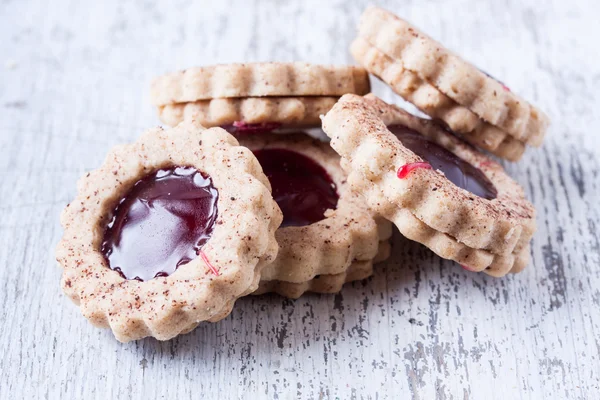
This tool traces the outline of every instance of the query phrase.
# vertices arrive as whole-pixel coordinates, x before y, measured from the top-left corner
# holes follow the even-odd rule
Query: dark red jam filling
[[[272,186],[273,196],[283,213],[283,221],[280,227],[291,226],[305,226],[323,220],[326,209],[336,209],[338,198],[335,185],[325,169],[308,157],[296,152],[284,149],[274,149],[259,149],[254,152]]]
[[[201,254],[201,249],[211,236],[217,216],[218,190],[213,186],[211,178],[190,167],[176,167],[171,169],[161,170],[147,176],[137,182],[115,209],[114,215],[105,232],[101,250],[108,261],[111,268],[126,278],[143,281],[170,275],[180,266],[186,264]]]
[[[387,128],[397,136],[403,145],[426,161],[435,169],[441,170],[449,180],[458,186],[478,196],[489,200],[497,197],[497,191],[495,187],[481,170],[469,163],[437,144],[429,140],[417,132],[403,125],[394,125]],[[401,170],[406,166],[402,166],[397,173],[400,178]],[[405,176],[411,171],[409,169],[404,176]]]

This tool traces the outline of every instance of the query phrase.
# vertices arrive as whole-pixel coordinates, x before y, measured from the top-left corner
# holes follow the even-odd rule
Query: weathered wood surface
[[[205,1],[144,2],[18,1],[0,1],[0,213],[0,398],[197,398],[236,398],[481,399],[600,398],[600,167],[600,115],[598,49],[600,5],[594,0],[480,0],[408,0],[383,3],[445,42],[546,110],[554,118],[551,133],[542,149],[529,151],[522,162],[507,169],[524,186],[539,212],[539,228],[533,244],[531,266],[522,274],[501,279],[468,273],[397,236],[393,259],[378,268],[374,278],[347,286],[339,296],[308,295],[295,302],[272,296],[240,299],[230,317],[218,324],[205,324],[190,334],[164,344],[150,339],[124,345],[115,341],[109,332],[92,328],[60,291],[53,249],[60,236],[58,213],[74,195],[76,178],[99,165],[110,146],[132,140],[158,121],[147,99],[149,79],[156,74],[193,65],[221,62],[271,60],[351,63],[347,49],[365,1]],[[375,92],[393,101],[390,91],[377,83]]]

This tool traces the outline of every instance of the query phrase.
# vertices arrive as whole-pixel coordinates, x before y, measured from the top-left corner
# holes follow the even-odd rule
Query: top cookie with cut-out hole
[[[63,267],[62,286],[64,291],[80,308],[83,314],[96,326],[110,327],[118,340],[127,341],[149,336],[164,340],[189,331],[202,321],[216,321],[228,315],[236,299],[257,290],[261,269],[274,260],[278,249],[275,233],[282,220],[281,212],[271,195],[269,183],[252,151],[239,145],[235,138],[220,128],[205,129],[197,123],[187,122],[169,130],[153,129],[145,133],[134,143],[115,147],[108,155],[101,167],[85,175],[78,183],[78,194],[62,213],[61,218],[64,234],[56,250],[57,261]]]
[[[339,97],[325,96],[299,96],[295,97],[256,97],[234,98],[220,98],[183,103],[161,105],[157,107],[159,119],[172,127],[185,120],[195,120],[207,127],[223,127],[229,130],[264,130],[269,127],[277,128],[288,127],[295,129],[299,127],[315,127],[320,126],[320,116],[330,110]]]

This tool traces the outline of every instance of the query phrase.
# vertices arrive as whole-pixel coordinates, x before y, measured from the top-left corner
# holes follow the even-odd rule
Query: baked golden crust
[[[405,69],[415,72],[424,80],[430,83],[440,91],[460,105],[466,107],[485,121],[497,127],[517,139],[529,144],[540,145],[549,124],[549,118],[541,111],[505,87],[502,83],[491,77],[449,50],[407,22],[387,11],[377,7],[368,7],[362,15],[359,26],[359,36],[363,38],[392,59],[400,61]]]
[[[220,98],[299,96],[340,96],[346,93],[366,94],[371,90],[368,74],[363,68],[352,66],[320,65],[296,62],[288,63],[271,62],[267,63],[226,64],[191,68],[179,72],[167,74],[157,78],[152,82],[150,94],[152,104],[158,106],[169,104],[183,103]]]
[[[353,261],[368,261],[376,257],[382,241],[387,241],[392,235],[391,223],[383,219],[376,219],[373,214],[365,205],[361,196],[351,191],[346,179],[346,174],[340,166],[340,158],[329,145],[299,132],[298,134],[263,134],[240,138],[240,143],[253,150],[270,148],[285,149],[299,153],[311,159],[324,168],[335,184],[339,198],[336,209],[326,211],[324,219],[306,226],[289,226],[278,229],[275,234],[279,247],[279,252],[273,262],[262,270],[261,281],[282,281],[296,283],[304,283],[319,275],[332,275],[344,273]]]
[[[110,327],[118,340],[127,341],[152,336],[160,340],[166,340],[191,329],[203,320],[214,321],[227,316],[236,298],[252,292],[257,288],[261,269],[275,258],[277,251],[275,231],[282,221],[281,213],[270,193],[270,185],[257,160],[249,150],[239,145],[235,138],[220,128],[206,130],[197,123],[187,122],[169,130],[151,129],[132,144],[117,146],[109,153],[102,166],[84,176],[78,183],[78,195],[62,213],[61,218],[64,234],[56,249],[57,262],[63,267],[62,286],[64,291],[80,308],[83,314],[97,327]],[[171,275],[142,282],[126,279],[110,268],[100,250],[105,228],[115,207],[136,181],[154,171],[175,166],[190,166],[209,175],[219,192],[217,221],[211,237],[202,249],[208,261],[219,269],[219,275],[212,274],[201,256],[180,267]]]
[[[503,274],[512,269],[517,255],[521,254],[527,246],[535,229],[535,209],[524,197],[522,188],[505,173],[500,165],[467,145],[432,121],[420,119],[384,102],[372,95],[365,96],[345,95],[323,119],[323,130],[331,139],[331,145],[342,157],[342,167],[349,173],[348,180],[356,192],[362,193],[369,206],[384,217],[394,222],[405,236],[421,242],[443,257],[452,259],[465,264],[474,270],[481,270],[489,267],[488,273]],[[411,163],[424,161],[418,156],[403,146],[399,139],[387,129],[387,125],[402,124],[420,133],[480,169],[495,186],[498,193],[496,198],[492,200],[481,198],[453,184],[439,171],[428,169],[417,169],[404,179],[398,179],[396,172],[399,167]]]

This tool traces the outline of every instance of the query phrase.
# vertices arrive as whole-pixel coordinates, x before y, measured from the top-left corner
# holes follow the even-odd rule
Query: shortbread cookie
[[[371,88],[367,72],[362,67],[346,66],[320,65],[304,63],[272,63],[227,64],[192,68],[179,72],[169,74],[156,78],[151,86],[151,103],[157,106],[179,103],[183,103],[220,98],[268,97],[313,96],[340,96],[346,93],[367,94]]]
[[[205,127],[226,126],[232,125],[242,121],[247,124],[274,124],[278,126],[320,126],[320,116],[324,114],[331,109],[339,97],[314,96],[310,97],[259,97],[237,98],[221,98],[184,103],[170,104],[158,106],[159,120],[173,127],[184,120],[197,120]]]
[[[281,281],[267,281],[261,280],[258,289],[253,294],[258,295],[270,292],[276,293],[282,296],[295,299],[300,298],[305,292],[325,293],[329,294],[339,292],[344,284],[354,281],[366,279],[372,275],[373,271],[373,265],[387,259],[390,255],[391,247],[388,240],[380,242],[379,252],[373,260],[363,261],[353,261],[345,272],[331,275],[318,275],[306,282],[296,283]]]
[[[404,68],[413,72],[457,103],[467,108],[482,119],[517,139],[532,145],[539,145],[543,140],[549,121],[545,114],[508,89],[505,85],[488,75],[445,48],[440,44],[407,22],[387,11],[376,7],[369,7],[361,17],[359,28],[359,36],[394,60],[401,62]]]
[[[262,271],[261,280],[270,281],[275,280],[303,284],[318,275],[334,275],[344,273],[353,261],[370,261],[377,255],[382,241],[387,241],[391,235],[391,223],[383,219],[376,219],[371,211],[365,206],[362,197],[351,191],[346,181],[346,175],[340,165],[340,158],[328,144],[301,134],[265,134],[242,137],[239,142],[251,149],[258,159],[271,183],[274,197],[283,213],[283,223],[276,233],[279,249],[277,258]]]
[[[519,161],[525,149],[525,143],[507,134],[495,126],[484,121],[468,109],[460,105],[413,72],[404,68],[402,62],[394,60],[359,36],[353,42],[351,46],[351,52],[355,59],[371,73],[386,83],[398,94],[431,117],[445,122],[453,132],[460,134],[467,141],[500,157],[513,161]]]
[[[270,185],[258,162],[250,150],[239,145],[235,138],[220,128],[206,130],[197,123],[187,122],[167,131],[158,128],[149,130],[136,143],[114,147],[100,168],[85,175],[78,183],[78,196],[65,209],[61,217],[64,234],[57,248],[57,260],[63,268],[62,285],[64,291],[80,308],[83,314],[97,327],[110,327],[118,340],[127,341],[149,336],[165,340],[192,329],[201,321],[215,321],[228,315],[236,299],[257,289],[262,268],[275,259],[277,252],[275,232],[282,220],[281,213],[270,193]]]
[[[505,173],[500,165],[466,144],[433,121],[418,118],[371,95],[365,96],[345,95],[323,119],[323,129],[331,139],[331,145],[342,157],[342,167],[349,173],[348,181],[356,192],[361,193],[369,206],[376,212],[395,223],[404,236],[423,243],[442,257],[454,260],[473,270],[484,270],[493,275],[502,275],[513,269],[522,269],[521,263],[526,260],[528,244],[535,229],[535,209],[524,197],[522,188]]]

